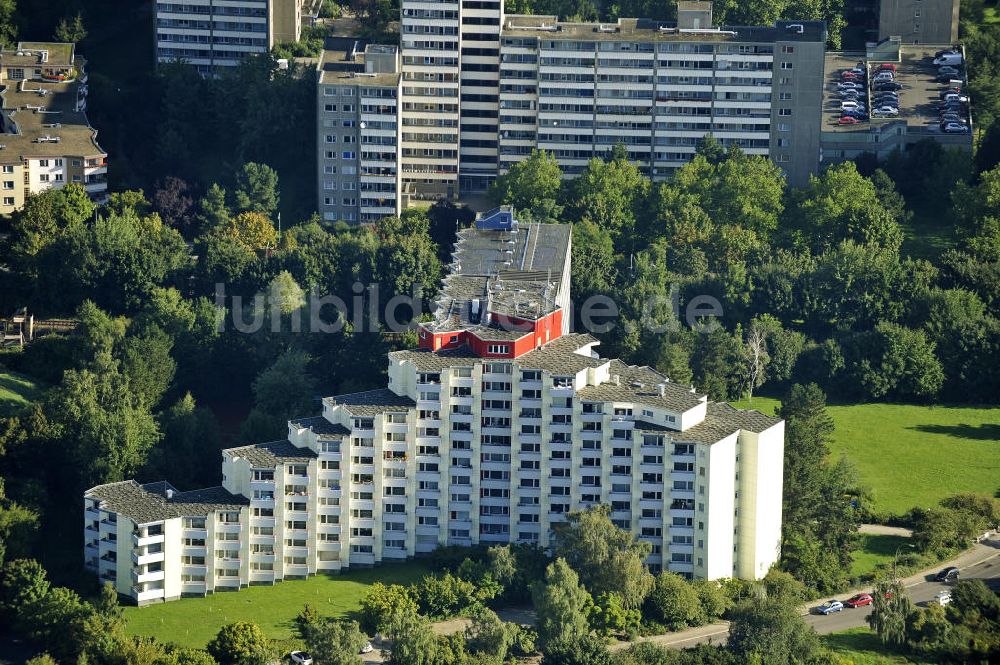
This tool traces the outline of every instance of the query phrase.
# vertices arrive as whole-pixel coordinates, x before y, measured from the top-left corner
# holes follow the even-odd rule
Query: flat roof
[[[80,80],[56,81],[27,79],[23,80],[7,80],[0,94],[4,113],[15,126],[17,132],[0,134],[0,162],[12,163],[26,158],[74,156],[89,157],[106,156],[105,152],[97,142],[97,131],[90,125],[83,107],[78,106],[78,100],[87,98],[80,96]],[[83,72],[84,61],[77,57],[76,67],[79,72]],[[59,138],[58,142],[45,140],[50,138]]]
[[[72,66],[74,61],[75,45],[71,43],[51,42],[19,42],[15,49],[3,50],[0,54],[0,66],[36,66],[57,68]]]
[[[680,29],[673,23],[635,18],[620,18],[615,22],[596,23],[560,21],[553,15],[524,15],[506,14],[504,18],[502,36],[535,37],[541,40],[628,41],[664,42],[669,41],[694,42],[743,42],[766,43],[780,41],[811,42],[825,42],[827,37],[825,21],[779,21],[771,26],[723,26],[701,29]]]
[[[435,301],[435,321],[427,327],[438,333],[473,329],[482,332],[482,338],[516,339],[530,332],[510,328],[509,322],[484,322],[487,311],[499,316],[528,320],[536,320],[556,310],[563,273],[567,266],[571,225],[527,223],[508,229],[490,229],[473,226],[459,231],[449,272],[443,279],[441,291]],[[473,301],[479,301],[479,319],[473,313]]]
[[[875,117],[866,122],[853,125],[838,125],[840,104],[840,98],[837,88],[841,70],[856,66],[859,61],[865,61],[865,56],[861,53],[827,52],[824,65],[824,113],[822,131],[840,134],[876,132],[891,124],[905,124],[907,134],[941,135],[938,110],[939,94],[946,84],[936,82],[937,68],[931,63],[935,53],[944,47],[933,45],[904,45],[900,48],[900,59],[896,61],[870,61],[872,71],[884,62],[892,62],[897,68],[895,82],[903,86],[899,91],[899,115],[885,118]],[[965,81],[965,71],[960,72],[955,78]]]
[[[369,44],[366,40],[347,37],[330,37],[325,40],[324,48],[317,63],[320,84],[347,84],[363,86],[394,87],[398,84],[401,74],[397,72],[366,73],[366,51],[378,55],[390,55],[398,53],[398,49],[395,45]]]

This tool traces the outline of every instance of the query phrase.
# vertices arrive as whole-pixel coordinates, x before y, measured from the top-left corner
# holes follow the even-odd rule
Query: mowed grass
[[[850,572],[852,578],[871,573],[881,564],[891,564],[898,550],[901,555],[909,552],[906,546],[910,544],[910,538],[905,536],[874,534],[859,534],[859,547],[853,553],[853,560]]]
[[[834,455],[844,454],[857,470],[861,480],[873,493],[876,509],[900,515],[915,506],[928,507],[953,494],[970,491],[994,495],[1000,487],[1000,406],[929,406],[874,403],[830,406],[828,410],[836,425],[831,448]],[[765,397],[755,397],[751,407],[772,415],[781,401]],[[749,408],[745,400],[739,406]]]
[[[819,637],[823,645],[839,657],[840,663],[855,665],[903,665],[916,663],[922,665],[928,661],[914,660],[897,653],[882,643],[877,634],[868,628],[855,628]]]
[[[0,368],[0,418],[15,414],[40,396],[40,387],[35,381],[24,375]]]
[[[203,598],[186,598],[171,602],[143,607],[126,607],[125,612],[129,632],[136,635],[153,636],[164,642],[173,642],[190,647],[202,648],[214,637],[223,625],[236,621],[250,621],[260,626],[270,639],[287,639],[294,633],[293,620],[307,602],[323,615],[341,617],[357,610],[368,587],[375,582],[408,584],[417,581],[431,570],[424,562],[416,561],[402,564],[386,565],[366,570],[348,571],[339,575],[317,575],[306,580],[289,580],[270,586],[252,586],[236,592],[222,592]]]

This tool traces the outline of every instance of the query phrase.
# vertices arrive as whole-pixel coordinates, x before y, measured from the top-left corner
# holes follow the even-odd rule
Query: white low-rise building
[[[419,349],[390,353],[388,388],[325,398],[322,415],[289,422],[288,439],[223,451],[223,486],[200,493],[171,493],[168,485],[144,486],[122,483],[94,488],[86,494],[87,565],[104,576],[115,568],[118,588],[140,602],[208,592],[220,587],[261,583],[421,556],[445,545],[518,542],[550,547],[553,527],[571,512],[598,505],[609,505],[613,522],[653,545],[648,566],[698,579],[761,578],[779,558],[784,424],[781,419],[711,401],[692,387],[679,385],[653,369],[599,357],[595,337],[569,332],[570,226],[517,223],[510,209],[496,209],[459,234],[452,273],[444,281],[435,320],[421,324]],[[162,553],[163,578],[142,586],[151,571],[143,556]],[[140,549],[150,533],[163,537],[149,549]],[[117,546],[107,541],[104,524],[116,534]]]

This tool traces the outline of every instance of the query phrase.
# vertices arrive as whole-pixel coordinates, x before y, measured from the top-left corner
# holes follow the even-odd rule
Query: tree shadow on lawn
[[[955,425],[917,425],[908,429],[933,434],[940,434],[970,440],[991,440],[1000,442],[1000,424],[991,424],[987,423],[978,425],[961,424]]]

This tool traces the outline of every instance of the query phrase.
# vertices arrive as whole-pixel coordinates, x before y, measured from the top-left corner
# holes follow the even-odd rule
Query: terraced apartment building
[[[510,209],[497,209],[460,233],[450,275],[445,278],[434,320],[420,325],[418,349],[389,353],[387,388],[324,398],[322,415],[289,421],[287,439],[224,450],[221,487],[178,493],[166,482],[141,486],[131,481],[92,488],[84,497],[85,565],[141,604],[420,556],[446,545],[517,542],[551,546],[554,528],[571,512],[598,505],[609,505],[613,522],[653,545],[648,566],[699,579],[762,577],[779,558],[784,424],[780,419],[714,402],[693,387],[678,384],[653,369],[599,357],[595,337],[569,332],[568,297],[571,249],[568,225],[518,224]]]
[[[5,215],[21,208],[28,196],[73,183],[81,184],[93,200],[101,202],[107,198],[107,154],[97,141],[97,131],[90,125],[86,115],[88,86],[84,59],[75,54],[75,46],[70,43],[20,42],[13,48],[0,51],[0,98],[2,102],[0,144],[0,214]]]

